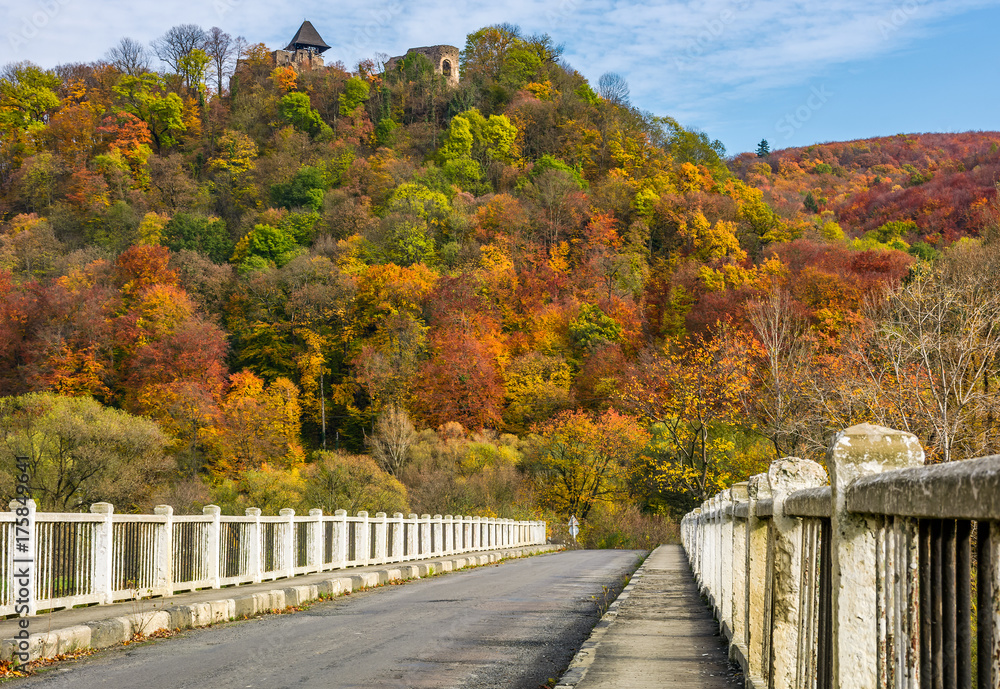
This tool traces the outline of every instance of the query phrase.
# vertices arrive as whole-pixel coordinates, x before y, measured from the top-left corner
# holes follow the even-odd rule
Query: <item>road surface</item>
[[[82,660],[62,664],[11,685],[16,687],[142,689],[276,689],[419,688],[536,689],[559,676],[598,620],[598,602],[605,601],[607,588],[620,588],[624,576],[634,570],[640,553],[633,551],[569,551],[503,563],[349,595],[291,615],[275,615],[185,632],[169,639],[112,649]]]

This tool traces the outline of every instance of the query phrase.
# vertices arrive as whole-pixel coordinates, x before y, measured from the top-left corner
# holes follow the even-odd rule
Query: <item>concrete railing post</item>
[[[796,517],[787,517],[784,513],[784,502],[794,491],[826,485],[826,471],[817,463],[806,459],[786,458],[772,462],[768,472],[768,480],[772,495],[774,536],[771,647],[771,682],[774,687],[807,687],[808,678],[798,677],[799,639],[801,623],[802,520]]]
[[[878,629],[875,519],[866,515],[850,513],[846,508],[847,489],[854,480],[862,476],[923,465],[924,454],[918,439],[912,434],[862,423],[838,433],[833,440],[827,454],[827,465],[830,469],[833,501],[832,532],[832,612],[833,618],[832,659],[832,686],[842,689],[865,689],[876,686],[877,674]]]
[[[698,553],[699,567],[699,590],[707,595],[709,580],[708,572],[710,559],[710,534],[711,536],[710,502],[705,500],[700,509],[700,518],[699,522],[700,528]]]
[[[14,603],[20,617],[36,615],[37,604],[35,592],[39,567],[37,547],[36,516],[37,507],[34,500],[23,496],[9,502],[9,510],[14,513],[16,521],[12,534],[12,541],[6,555],[8,569],[11,579],[7,582],[11,593],[10,598]]]
[[[279,511],[279,516],[283,518],[285,526],[281,540],[280,546],[281,550],[282,576],[290,578],[294,576],[295,560],[295,550],[294,546],[295,534],[295,510],[291,508],[284,508]]]
[[[431,516],[428,514],[422,514],[419,521],[420,535],[420,556],[424,558],[431,556],[431,550],[432,546],[430,534],[431,526]]]
[[[418,559],[419,555],[418,550],[419,541],[418,537],[419,521],[418,515],[414,513],[410,513],[408,517],[407,542],[407,560]]]
[[[443,516],[440,514],[435,514],[432,518],[430,528],[432,532],[431,545],[432,543],[432,556],[442,555],[444,551],[443,544]]]
[[[394,513],[393,518],[395,526],[393,530],[393,536],[392,553],[394,562],[402,562],[404,559],[404,534],[405,530],[404,521],[404,515],[401,513]]]
[[[765,614],[771,584],[767,569],[770,520],[757,517],[758,502],[770,499],[771,493],[767,474],[759,474],[750,478],[747,485],[748,503],[748,518],[746,537],[746,563],[748,592],[745,615],[747,620],[744,641],[747,651],[747,663],[751,680],[756,680],[755,686],[762,686],[765,669],[765,651],[768,647],[770,626]]]
[[[313,521],[309,523],[308,538],[308,553],[307,564],[316,571],[321,571],[323,567],[324,541],[323,514],[322,509],[311,509],[308,514]]]
[[[172,546],[173,526],[173,507],[168,505],[159,505],[154,508],[154,514],[164,517],[164,522],[158,526],[155,540],[156,548],[154,556],[155,568],[154,586],[161,596],[169,597],[173,595],[173,550]]]
[[[370,523],[369,516],[367,511],[358,511],[357,516],[360,520],[357,526],[358,531],[356,536],[355,559],[355,564],[359,566],[364,566],[370,564],[371,557],[370,528]]]
[[[732,646],[741,646],[745,657],[746,613],[746,601],[748,593],[747,579],[746,538],[748,521],[742,518],[737,519],[736,510],[748,504],[747,482],[734,484],[731,489],[732,505],[732,519],[731,592],[730,604],[731,618],[731,634],[730,639]]]
[[[728,502],[726,495],[727,491],[722,491],[715,498],[715,531],[715,546],[716,550],[715,559],[715,599],[716,609],[721,619],[723,610],[723,602],[725,598],[725,580],[727,576],[725,545],[726,518],[724,512]]]
[[[700,570],[701,574],[700,589],[707,598],[711,596],[712,573],[713,531],[713,523],[712,504],[711,500],[706,500],[702,506],[702,537]]]
[[[245,508],[245,515],[250,518],[249,539],[249,543],[245,545],[241,544],[241,548],[248,548],[250,573],[253,583],[259,583],[263,581],[263,570],[264,560],[262,550],[262,532],[260,519],[261,515],[261,508]]]
[[[206,578],[211,588],[216,589],[221,588],[220,575],[221,508],[215,505],[208,505],[203,508],[203,514],[211,519],[205,528],[201,556],[205,565]]]
[[[707,542],[708,548],[706,553],[708,561],[707,572],[707,587],[712,605],[716,607],[716,597],[718,570],[718,501],[716,497],[711,497],[708,502],[707,533]]]
[[[113,518],[114,506],[109,503],[95,503],[90,506],[90,513],[103,515],[103,520],[96,525],[94,539],[95,560],[94,565],[94,590],[104,604],[112,604],[114,599],[113,592]]]
[[[696,582],[700,584],[701,579],[700,564],[701,557],[700,550],[700,522],[701,508],[696,508],[688,517],[689,524],[688,531],[688,542],[687,547],[689,560],[695,575]]]
[[[733,503],[731,489],[726,489],[720,495],[719,519],[720,523],[720,574],[718,607],[720,612],[720,630],[727,639],[732,639],[732,597],[733,575]]]
[[[463,516],[463,552],[469,552],[473,550],[472,531],[472,522],[470,516]]]
[[[387,560],[388,522],[387,514],[383,512],[379,512],[374,516],[376,517],[375,528],[375,559],[374,564],[384,564]]]
[[[348,546],[349,542],[349,536],[346,510],[340,509],[335,511],[334,532],[334,569],[344,569],[347,565]]]
[[[454,516],[449,514],[444,516],[444,534],[443,539],[444,555],[451,555],[455,553],[454,538]]]

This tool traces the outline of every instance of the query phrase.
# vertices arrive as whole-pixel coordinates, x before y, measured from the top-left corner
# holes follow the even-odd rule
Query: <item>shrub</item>
[[[664,543],[679,543],[679,525],[661,516],[644,514],[636,506],[626,503],[616,503],[596,506],[590,513],[587,520],[581,524],[581,531],[576,541],[583,547],[593,549],[636,549],[651,550]]]

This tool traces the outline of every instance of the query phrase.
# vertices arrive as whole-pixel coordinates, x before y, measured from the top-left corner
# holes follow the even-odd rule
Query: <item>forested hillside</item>
[[[449,87],[424,56],[412,54],[386,72],[380,59],[310,71],[273,67],[268,48],[182,25],[156,42],[164,63],[126,39],[101,62],[44,69],[28,63],[6,65],[0,79],[0,460],[11,468],[16,452],[33,457],[36,498],[44,509],[82,509],[101,499],[135,511],[166,501],[186,511],[214,501],[229,511],[254,506],[525,516],[582,517],[590,544],[617,545],[662,538],[660,516],[677,517],[717,488],[761,470],[773,458],[795,453],[820,459],[831,432],[865,419],[917,432],[936,462],[979,452],[996,433],[996,248],[1000,133],[904,136],[727,158],[719,141],[631,105],[625,80],[610,73],[593,86],[564,61],[548,36],[525,36],[513,26],[487,27],[467,37],[458,87]],[[932,319],[937,347],[912,325]],[[0,491],[13,491],[9,470]]]

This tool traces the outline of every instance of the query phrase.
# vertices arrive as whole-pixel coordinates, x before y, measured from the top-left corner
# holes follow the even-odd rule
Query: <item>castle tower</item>
[[[321,54],[330,48],[318,33],[310,21],[306,20],[301,25],[285,49],[276,51],[272,55],[275,66],[291,65],[300,70],[310,70],[324,67],[324,61]]]
[[[286,51],[293,52],[300,50],[307,50],[315,52],[319,54],[330,48],[323,40],[309,20],[305,20],[302,24],[289,44],[285,49]]]

